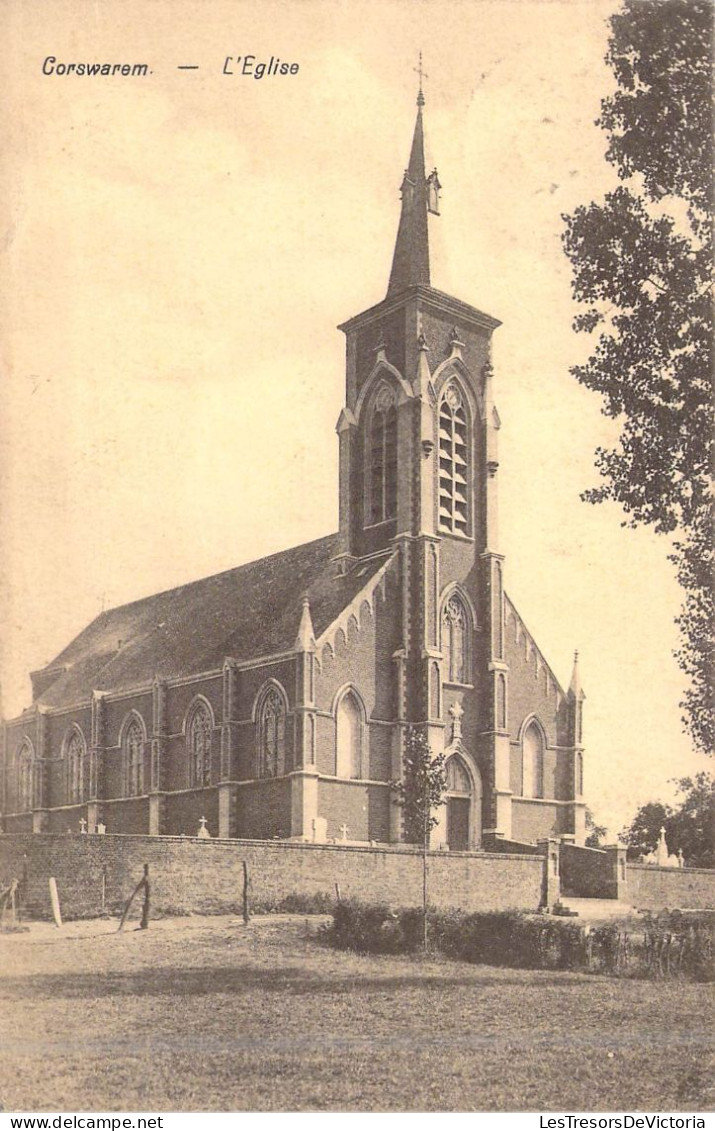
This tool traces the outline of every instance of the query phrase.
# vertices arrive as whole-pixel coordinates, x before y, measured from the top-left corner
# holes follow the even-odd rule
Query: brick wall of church
[[[102,809],[103,821],[109,833],[119,830],[123,833],[141,835],[149,831],[149,802],[147,797],[135,798],[119,799],[102,803]]]
[[[284,838],[291,835],[291,779],[287,778],[266,779],[258,783],[246,783],[238,787],[236,797],[235,836],[245,838]]]
[[[121,727],[130,711],[135,710],[141,717],[148,735],[152,734],[152,695],[149,691],[145,693],[130,695],[115,699],[108,699],[105,703],[105,725],[104,736],[106,745],[110,747],[118,745]]]
[[[507,662],[509,666],[508,719],[510,734],[510,787],[517,796],[522,792],[522,766],[521,729],[526,719],[533,715],[541,722],[547,739],[543,762],[543,796],[565,801],[573,797],[573,755],[569,749],[558,749],[569,745],[568,718],[568,704],[566,698],[559,693],[545,666],[537,663],[537,654],[531,646],[527,656],[527,641],[523,633],[517,642],[516,635],[517,622],[509,609],[507,616],[505,638]]]
[[[552,679],[548,693],[546,688],[547,670],[543,665],[537,673],[536,654],[532,651],[527,660],[524,636],[516,643],[514,623],[509,617],[506,629],[506,661],[509,667],[509,685],[508,722],[512,740],[516,741],[522,723],[532,713],[538,717],[545,731],[549,745],[566,745],[568,738],[557,709],[556,689]]]
[[[31,813],[20,814],[9,816],[4,818],[4,824],[8,833],[32,833],[33,818]]]
[[[166,733],[177,735],[182,732],[187,713],[196,696],[200,694],[209,702],[213,713],[215,725],[220,727],[222,716],[223,682],[221,674],[204,679],[176,685],[169,685],[166,689]]]
[[[184,838],[131,836],[0,836],[0,882],[26,876],[24,902],[29,911],[48,919],[51,915],[47,879],[55,876],[64,918],[97,916],[102,910],[102,891],[109,910],[117,911],[141,877],[143,864],[148,862],[153,912],[213,913],[237,911],[241,905],[243,860],[248,864],[253,904],[273,906],[288,895],[326,893],[332,896],[338,882],[343,896],[385,901],[395,906],[419,906],[422,896],[422,853],[409,848],[370,848],[271,842],[233,842]],[[541,899],[543,862],[542,857],[436,853],[429,853],[430,900],[439,907],[461,907],[466,910],[537,909]]]
[[[48,812],[45,818],[46,825],[43,831],[61,834],[70,832],[74,834],[81,832],[80,819],[87,820],[87,807],[84,803],[78,805],[70,805]]]
[[[340,839],[343,823],[348,827],[347,840],[374,841],[385,843],[389,841],[389,814],[391,799],[391,792],[388,786],[355,782],[320,780],[318,790],[318,815],[327,819],[327,837]]]
[[[546,801],[523,801],[515,799],[512,802],[512,838],[517,841],[534,843],[538,840],[548,837],[553,837],[572,832],[570,808],[566,806],[550,804]]]
[[[323,713],[317,717],[316,742],[316,767],[321,774],[334,775],[336,771],[336,730],[332,712],[334,699],[338,691],[347,684],[353,684],[364,704],[367,717],[387,721],[394,719],[396,711],[395,694],[396,673],[392,656],[398,645],[398,618],[397,583],[393,577],[388,577],[384,596],[379,592],[373,597],[373,609],[364,601],[361,607],[359,627],[354,616],[349,619],[345,631],[337,630],[332,649],[325,644],[320,653],[320,663],[315,682],[315,703]],[[365,776],[374,780],[389,780],[391,773],[391,742],[389,729],[376,724],[368,728],[368,753]]]
[[[166,835],[186,835],[193,836],[197,834],[202,816],[206,818],[208,830],[212,836],[218,833],[218,791],[216,787],[207,789],[190,790],[166,796],[163,802],[162,832]]]

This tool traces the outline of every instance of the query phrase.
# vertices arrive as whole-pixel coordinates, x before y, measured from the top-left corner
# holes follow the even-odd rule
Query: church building
[[[405,835],[390,783],[401,777],[408,728],[423,728],[433,752],[445,751],[448,788],[431,844],[453,851],[487,849],[499,839],[529,844],[550,836],[584,842],[582,706],[577,664],[568,691],[559,683],[506,592],[497,529],[499,422],[490,342],[499,320],[431,286],[428,215],[439,211],[438,173],[425,171],[421,90],[387,292],[383,301],[342,323],[346,344],[346,399],[339,417],[339,529],[336,534],[102,613],[47,666],[31,674],[33,703],[20,717],[4,722],[0,805],[4,832],[95,832],[194,836],[203,822],[212,837],[399,844]]]

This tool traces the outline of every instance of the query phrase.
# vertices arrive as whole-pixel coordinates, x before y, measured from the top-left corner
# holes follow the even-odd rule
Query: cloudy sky
[[[603,62],[611,1],[409,0],[232,0],[152,0],[8,0],[3,9],[5,131],[2,162],[4,300],[0,454],[1,676],[4,714],[11,717],[30,702],[28,671],[42,666],[103,609],[322,535],[337,529],[337,421],[344,389],[344,344],[335,325],[384,297],[399,211],[399,186],[414,123],[417,51],[424,52],[426,153],[443,181],[442,216],[430,221],[434,285],[503,320],[495,338],[496,396],[502,421],[500,521],[509,592],[554,670],[568,684],[574,648],[581,652],[586,703],[587,795],[598,817],[615,834],[640,802],[673,795],[667,779],[699,768],[679,723],[682,680],[672,656],[679,599],[663,539],[623,528],[616,506],[587,506],[578,493],[597,482],[592,451],[616,436],[596,397],[568,374],[589,348],[571,329],[570,268],[561,251],[562,214],[603,194],[615,179],[604,159],[605,135],[593,124],[612,79]],[[44,75],[43,60],[148,64],[147,77]],[[225,59],[248,56],[299,63],[297,75],[253,77],[223,73]]]

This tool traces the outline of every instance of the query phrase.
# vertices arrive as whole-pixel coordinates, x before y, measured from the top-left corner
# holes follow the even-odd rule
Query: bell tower
[[[439,214],[440,185],[436,169],[426,173],[423,114],[425,99],[420,88],[408,164],[401,185],[401,210],[386,298],[340,326],[346,336],[346,401],[337,424],[340,447],[340,530],[336,569],[348,573],[360,559],[397,550],[401,559],[403,645],[395,656],[402,722],[426,727],[433,751],[458,743],[469,754],[483,799],[483,828],[492,830],[508,822],[498,794],[508,795],[509,749],[505,712],[507,671],[504,656],[503,564],[497,546],[496,497],[498,415],[492,399],[491,336],[500,321],[431,286],[428,224]],[[456,706],[462,721],[455,739],[449,711]],[[394,769],[399,776],[401,760],[396,750]]]

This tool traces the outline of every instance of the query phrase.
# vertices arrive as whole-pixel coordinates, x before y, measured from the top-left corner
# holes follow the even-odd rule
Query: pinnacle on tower
[[[569,691],[569,695],[576,700],[581,700],[585,698],[581,683],[579,668],[579,654],[577,650],[574,653],[574,661]]]
[[[310,652],[315,650],[315,638],[311,615],[309,599],[307,595],[302,598],[302,605],[301,618],[295,645],[295,650],[299,652]]]

